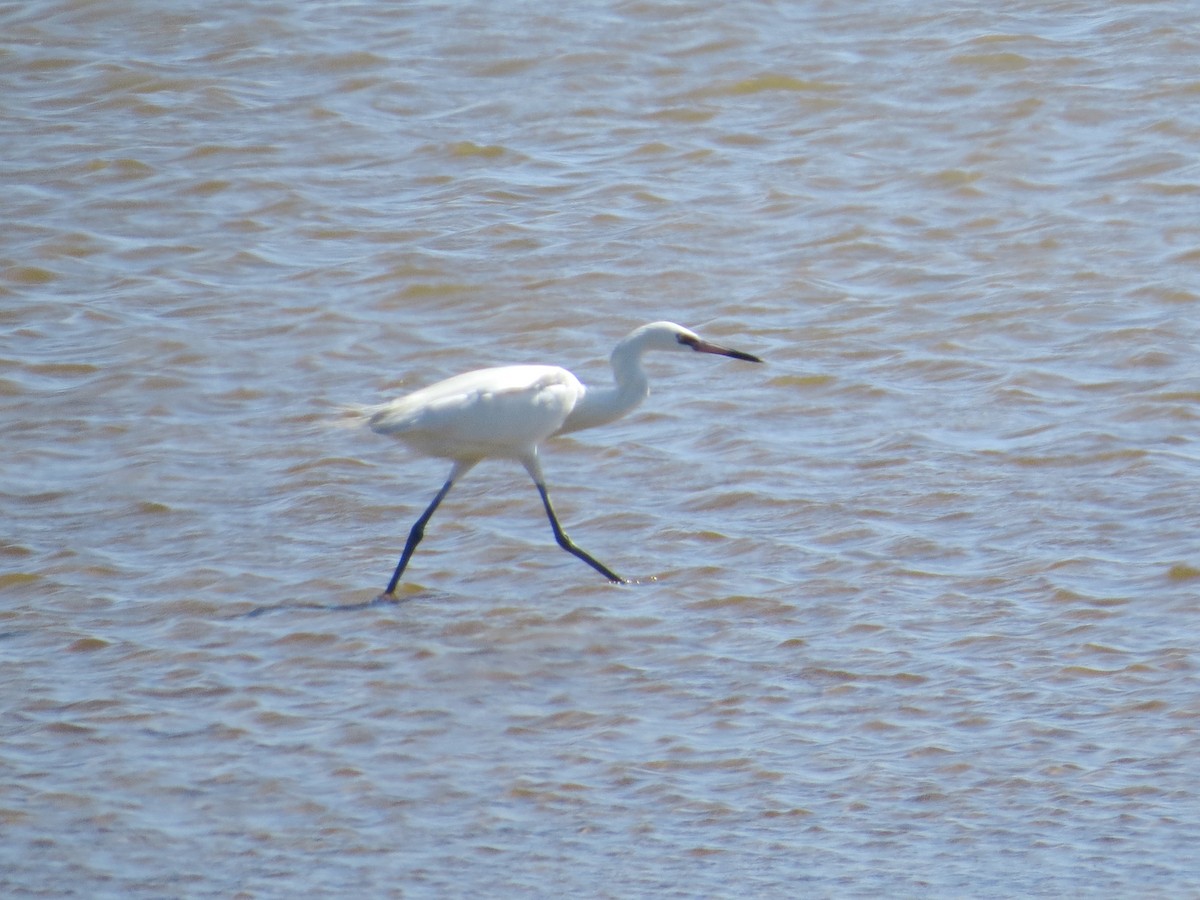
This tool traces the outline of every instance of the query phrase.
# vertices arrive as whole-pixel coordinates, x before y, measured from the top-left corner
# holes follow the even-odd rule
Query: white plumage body
[[[521,459],[533,451],[537,445],[560,430],[587,390],[573,374],[563,368],[541,365],[517,365],[476,370],[455,376],[404,396],[374,410],[369,422],[374,432],[394,436],[424,455],[464,461],[495,457]]]

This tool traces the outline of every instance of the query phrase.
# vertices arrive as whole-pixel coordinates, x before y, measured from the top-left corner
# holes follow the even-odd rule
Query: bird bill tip
[[[715,354],[750,362],[763,363],[762,359],[754,355],[740,351],[720,346],[706,341],[701,340],[692,345],[694,350],[701,352]]]
[[[757,363],[763,363],[764,361],[760,357],[740,351],[734,350],[728,350],[725,354],[733,358],[745,361]]]

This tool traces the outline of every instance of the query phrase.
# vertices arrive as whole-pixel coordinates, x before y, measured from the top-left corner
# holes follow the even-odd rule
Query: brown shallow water
[[[0,8],[4,228],[0,232],[0,396],[5,448],[0,480],[0,892],[11,897],[531,896],[1185,896],[1200,893],[1198,546],[1200,10],[1173,3],[955,5],[712,3],[261,5],[229,1],[206,5],[34,2]],[[602,381],[610,346],[635,324],[671,318],[769,360],[764,368],[716,359],[652,359],[653,396],[636,415],[548,446],[544,461],[560,514],[577,542],[640,586],[614,587],[556,548],[524,471],[496,461],[473,471],[433,520],[397,605],[370,605],[446,468],[340,422],[338,413],[482,364],[554,361]]]

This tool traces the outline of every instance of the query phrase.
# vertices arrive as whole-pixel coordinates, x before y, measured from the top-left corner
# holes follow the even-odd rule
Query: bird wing
[[[482,369],[458,375],[402,397],[377,409],[369,420],[373,431],[398,437],[426,454],[451,458],[477,458],[487,456],[521,456],[559,429],[585,390],[571,373],[558,367],[529,365]]]

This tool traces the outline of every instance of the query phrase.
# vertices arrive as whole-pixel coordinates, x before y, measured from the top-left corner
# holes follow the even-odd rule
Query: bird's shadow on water
[[[387,607],[399,607],[411,601],[413,597],[401,597],[391,596],[380,594],[369,600],[356,603],[328,604],[314,603],[285,603],[274,605],[257,607],[241,615],[242,618],[255,618],[270,613],[284,612],[302,610],[311,610],[329,612],[357,612],[374,608]]]
[[[259,606],[245,613],[240,614],[238,618],[255,618],[271,613],[279,613],[293,611],[356,612],[383,607],[400,608],[422,597],[437,596],[437,591],[420,590],[402,597],[385,594],[380,594],[368,600],[353,603],[326,604],[311,602],[298,602]],[[659,582],[659,576],[653,575],[637,579],[626,580],[614,587],[642,586]]]

